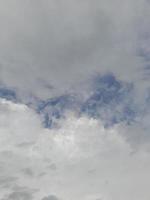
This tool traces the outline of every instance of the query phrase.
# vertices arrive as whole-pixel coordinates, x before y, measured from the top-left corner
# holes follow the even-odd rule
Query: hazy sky
[[[129,0],[123,1],[113,0],[0,0],[0,200],[142,200],[150,200],[149,188],[150,182],[150,79],[150,0]]]

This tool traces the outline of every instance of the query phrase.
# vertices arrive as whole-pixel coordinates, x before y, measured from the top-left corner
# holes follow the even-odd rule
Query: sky
[[[149,188],[150,182],[150,79],[150,0],[128,0],[124,1],[112,0],[14,0],[0,0],[0,137],[0,200],[142,200],[150,200]]]

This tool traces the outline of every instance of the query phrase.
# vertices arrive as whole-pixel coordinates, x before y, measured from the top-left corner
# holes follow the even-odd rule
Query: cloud
[[[0,102],[0,109],[1,113],[3,113],[0,117],[0,127],[1,131],[0,133],[1,137],[1,141],[0,142],[2,147],[7,147],[11,144],[15,146],[16,145],[21,145],[22,143],[26,144],[29,143],[34,142],[38,135],[39,129],[40,131],[41,123],[39,117],[31,110],[26,106],[22,104],[17,104],[1,99]],[[8,142],[9,140],[10,144]]]
[[[59,1],[22,1],[16,0],[12,3],[7,0],[0,0],[1,25],[0,42],[1,49],[0,68],[0,80],[3,84],[19,89],[20,93],[25,96],[25,93],[44,98],[50,97],[64,92],[70,90],[74,87],[80,89],[80,85],[84,83],[88,78],[97,72],[102,73],[109,71],[113,72],[120,78],[138,83],[145,84],[140,82],[143,76],[143,68],[145,64],[142,59],[137,53],[138,49],[141,49],[141,44],[145,43],[143,38],[149,23],[149,2],[145,0],[136,1],[132,0],[121,3],[117,0],[113,1],[108,0],[80,1],[71,0]]]
[[[2,200],[32,200],[33,198],[32,199],[32,194],[31,194],[27,192],[13,192],[6,198]]]
[[[42,200],[58,200],[58,198],[56,196],[52,195],[42,198]]]
[[[31,200],[53,200],[59,199],[66,200],[142,200],[150,199],[149,191],[150,179],[149,171],[150,165],[150,144],[149,129],[150,113],[149,106],[150,102],[149,93],[149,24],[150,14],[149,0],[127,0],[123,2],[116,0],[81,0],[49,0],[45,1],[37,0],[16,0],[12,1],[6,0],[0,0],[0,86],[0,199],[7,200]],[[42,123],[42,119],[46,126],[45,128]]]
[[[0,178],[1,182],[0,187],[0,198],[3,199],[33,199],[52,198],[51,194],[56,194],[60,199],[67,200],[67,199],[74,200],[90,200],[101,199],[110,200],[114,199],[131,200],[149,199],[149,167],[150,163],[149,154],[149,149],[137,142],[138,148],[134,148],[133,141],[136,142],[135,137],[143,137],[141,132],[136,136],[137,129],[133,125],[132,129],[122,124],[109,128],[105,128],[100,120],[90,118],[85,115],[80,117],[73,113],[68,113],[65,119],[60,120],[59,125],[60,129],[46,129],[41,126],[38,115],[25,105],[13,103],[9,101],[0,100],[0,107],[1,112],[0,123],[0,132],[1,136],[0,155]],[[149,139],[145,137],[146,146],[149,147]],[[55,165],[55,171],[50,167]],[[133,134],[134,138],[131,137]],[[3,187],[7,185],[8,187]]]

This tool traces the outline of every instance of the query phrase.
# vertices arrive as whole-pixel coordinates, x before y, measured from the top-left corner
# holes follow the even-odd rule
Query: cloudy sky
[[[0,0],[0,200],[142,200],[150,200],[149,186],[150,182],[150,49],[150,0],[144,0],[41,0]]]

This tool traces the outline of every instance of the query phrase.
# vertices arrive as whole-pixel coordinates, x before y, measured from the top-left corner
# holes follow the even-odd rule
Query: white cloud
[[[31,110],[26,106],[22,104],[15,104],[9,101],[8,101],[1,99],[0,102],[0,113],[1,111],[0,120],[0,135],[1,139],[0,144],[1,142],[1,148],[5,148],[11,144],[12,145],[20,145],[23,143],[30,143],[35,141],[38,136],[41,127],[41,123],[39,117]]]
[[[123,131],[127,129],[121,125],[106,130],[98,120],[90,119],[85,116],[79,118],[75,114],[68,113],[66,119],[60,122],[60,129],[54,129],[48,130],[41,127],[38,115],[25,106],[1,100],[0,105],[1,114],[0,117],[0,133],[1,137],[0,154],[0,198],[12,197],[10,195],[30,195],[33,199],[40,200],[46,197],[55,196],[63,200],[95,200],[99,199],[106,200],[142,200],[147,200],[150,198],[149,193],[149,183],[150,185],[149,168],[150,164],[149,153],[144,148],[140,148],[133,153],[132,145],[125,139],[132,133],[128,132],[124,136]],[[133,129],[131,131],[137,131]]]

